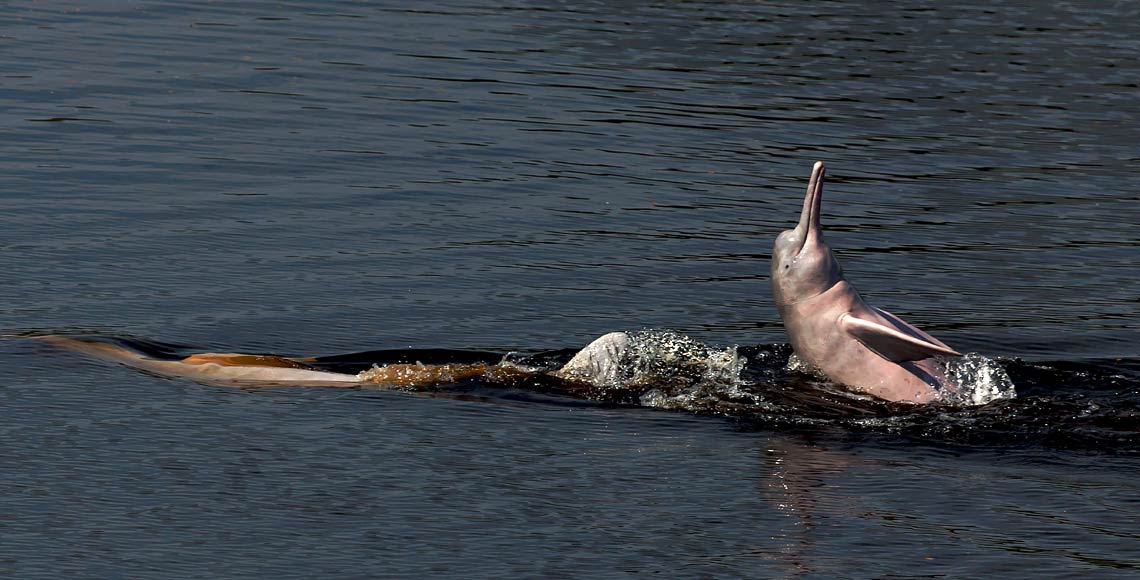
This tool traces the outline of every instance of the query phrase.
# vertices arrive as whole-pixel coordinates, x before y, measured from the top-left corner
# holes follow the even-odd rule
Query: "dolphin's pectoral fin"
[[[936,356],[961,356],[961,354],[947,347],[918,338],[879,323],[862,319],[848,313],[841,316],[838,321],[840,329],[850,335],[876,354],[894,362],[915,361]]]
[[[949,349],[950,347],[938,339],[919,329],[908,323],[897,316],[883,309],[872,306],[870,308],[881,316],[885,318],[898,329],[918,339]]]

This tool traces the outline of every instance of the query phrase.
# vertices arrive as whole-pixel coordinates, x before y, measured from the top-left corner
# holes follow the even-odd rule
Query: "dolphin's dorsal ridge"
[[[838,321],[840,329],[857,340],[869,349],[885,359],[895,362],[915,361],[937,356],[962,356],[957,351],[910,335],[880,323],[859,318],[851,313],[841,315]]]

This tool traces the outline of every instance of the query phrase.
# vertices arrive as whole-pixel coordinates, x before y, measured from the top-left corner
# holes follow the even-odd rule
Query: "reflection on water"
[[[963,455],[957,453],[893,449],[885,454],[871,448],[856,452],[829,450],[809,440],[783,440],[765,449],[760,473],[761,491],[784,517],[772,535],[778,546],[763,553],[788,577],[843,574],[852,569],[881,574],[906,565],[907,574],[956,577],[980,569],[1004,569],[1008,555],[1034,553],[1049,561],[1087,568],[1093,576],[1125,577],[1140,565],[1129,549],[1127,537],[1102,538],[1105,529],[1118,529],[1135,505],[1130,501],[1108,509],[1096,499],[1070,496],[1074,490],[1090,486],[1121,486],[1121,475],[1094,459],[1072,458],[1074,470],[1061,473],[1048,456],[1009,457],[1007,453]],[[1033,558],[1019,564],[1028,575],[1049,574],[1046,562]],[[1024,495],[1006,498],[997,490],[1016,477]],[[916,490],[900,482],[917,477],[931,484],[926,490]],[[992,508],[979,513],[979,502]],[[1037,508],[1026,507],[1028,502],[1041,503]]]

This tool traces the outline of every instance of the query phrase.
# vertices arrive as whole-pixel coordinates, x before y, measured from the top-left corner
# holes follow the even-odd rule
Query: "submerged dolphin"
[[[34,338],[61,348],[81,352],[101,359],[118,363],[164,376],[181,377],[213,384],[255,385],[283,384],[305,386],[355,386],[364,382],[354,375],[322,371],[297,360],[271,355],[253,355],[237,353],[200,353],[182,358],[166,358],[118,344],[80,337],[49,335]]]
[[[291,358],[274,355],[235,353],[199,353],[184,357],[146,351],[134,345],[109,342],[93,338],[49,335],[34,338],[55,346],[164,376],[186,378],[204,383],[245,386],[297,386],[352,387],[370,384],[403,387],[425,387],[473,378],[481,378],[495,382],[509,381],[535,374],[520,367],[506,363],[446,363],[442,364],[400,363],[373,367],[356,374],[334,372],[313,366],[318,360],[314,358]],[[576,354],[573,359],[558,370],[543,374],[569,383],[600,386],[614,382],[624,353],[629,349],[629,336],[623,332],[611,332],[593,341]]]
[[[958,388],[945,375],[935,356],[962,356],[940,341],[889,313],[869,305],[861,298],[852,284],[844,279],[842,270],[823,238],[820,222],[820,211],[825,170],[822,162],[817,162],[813,169],[799,222],[795,228],[781,233],[774,244],[771,278],[775,301],[794,350],[798,357],[822,371],[829,378],[850,388],[885,400],[924,403],[939,400],[939,390]]]

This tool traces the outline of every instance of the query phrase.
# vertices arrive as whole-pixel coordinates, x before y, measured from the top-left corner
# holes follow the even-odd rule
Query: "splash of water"
[[[628,341],[617,367],[621,370],[606,387],[632,389],[647,388],[638,398],[642,406],[671,409],[692,409],[704,407],[704,403],[734,401],[741,405],[761,405],[762,401],[757,396],[742,389],[741,373],[748,361],[734,346],[720,349],[709,346],[685,335],[672,331],[647,330],[628,333]]]
[[[627,384],[632,386],[656,384],[663,380],[669,382],[678,378],[690,381],[726,384],[738,383],[741,371],[747,362],[746,358],[739,354],[735,346],[722,349],[716,349],[685,335],[672,331],[647,330],[629,334],[629,376]]]
[[[789,356],[786,367],[787,372],[796,372],[811,375],[819,379],[827,380],[826,376],[819,368],[799,357],[794,353]]]
[[[959,387],[955,390],[946,390],[941,393],[942,402],[955,406],[975,406],[984,405],[997,400],[1016,398],[1016,390],[1012,380],[1006,371],[997,361],[976,353],[968,353],[962,357],[941,360],[943,371],[949,380]]]
[[[601,398],[620,394],[649,407],[683,410],[733,413],[782,412],[808,405],[857,406],[852,412],[864,412],[860,404],[872,404],[878,399],[843,389],[831,382],[819,369],[792,353],[758,349],[751,363],[736,347],[716,348],[674,331],[647,330],[636,332],[615,332],[601,337],[577,353],[569,363],[555,371],[538,367],[526,368],[506,359],[500,364],[532,372],[550,372],[553,376],[602,388]],[[999,362],[978,354],[969,354],[964,357],[939,361],[949,382],[957,387],[941,392],[941,402],[947,406],[972,407],[1015,397],[1013,382]],[[787,373],[811,376],[814,380],[787,389]],[[811,396],[802,396],[793,391],[804,391]]]

